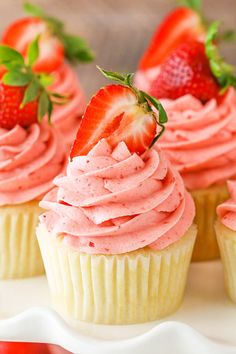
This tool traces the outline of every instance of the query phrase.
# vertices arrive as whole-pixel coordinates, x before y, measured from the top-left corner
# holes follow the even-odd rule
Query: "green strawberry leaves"
[[[19,86],[21,87],[26,86],[23,99],[20,108],[23,108],[26,104],[35,100],[38,100],[38,121],[41,122],[46,113],[50,124],[51,116],[54,104],[63,104],[66,102],[65,97],[52,92],[48,91],[47,87],[52,84],[53,78],[51,75],[43,73],[35,73],[32,68],[33,65],[37,60],[39,56],[39,36],[28,47],[27,55],[25,61],[22,55],[15,50],[5,45],[0,45],[0,64],[4,65],[9,70],[2,76],[2,81],[5,85],[12,86]]]
[[[234,74],[234,67],[225,62],[223,57],[221,57],[216,41],[218,34],[219,22],[213,22],[210,26],[206,36],[205,47],[205,51],[207,56],[209,60],[211,70],[216,79],[221,87],[221,93],[224,93],[230,85],[231,86],[236,87],[236,77]]]
[[[40,88],[41,88],[37,80],[33,79],[32,79],[30,83],[28,85],[25,91],[25,92],[23,100],[21,104],[21,108],[22,108],[28,103],[33,101],[37,99],[40,93]]]
[[[4,75],[2,80],[5,85],[14,86],[24,86],[28,84],[30,80],[30,75],[26,74],[28,73],[24,73],[17,71],[9,71]]]
[[[123,74],[117,72],[109,71],[103,69],[98,66],[97,67],[99,70],[106,78],[110,80],[115,81],[123,85],[127,86],[136,94],[139,104],[143,105],[144,109],[152,113],[154,119],[161,129],[160,130],[155,137],[150,147],[154,145],[155,143],[165,131],[165,127],[164,124],[167,123],[168,119],[167,113],[159,100],[143,91],[137,89],[133,84],[133,79],[134,75],[133,73]],[[159,114],[158,113],[158,117],[151,107],[155,107]]]
[[[33,66],[33,65],[37,60],[39,56],[39,36],[37,36],[34,41],[31,42],[28,48],[27,52],[27,56],[28,64],[29,66]]]
[[[167,123],[168,119],[166,112],[163,107],[159,100],[158,101],[155,97],[151,96],[145,92],[143,91],[141,91],[144,96],[159,112],[159,121],[162,125],[163,124]]]
[[[65,50],[66,56],[70,62],[74,62],[78,61],[83,62],[89,62],[93,61],[94,57],[94,53],[92,51],[89,47],[85,40],[80,37],[72,35],[66,34],[66,32],[63,36],[62,40]]]
[[[12,63],[22,65],[24,64],[24,59],[22,55],[20,53],[13,49],[5,45],[1,45],[0,50],[0,63],[5,63],[3,64]]]
[[[31,4],[32,3],[26,2],[25,2],[23,6],[25,12],[30,14],[36,17],[44,18],[45,17],[45,13],[39,6]]]
[[[202,0],[180,0],[177,2],[181,4],[180,5],[187,7],[197,12],[202,13]]]
[[[28,2],[24,3],[24,11],[35,17],[39,17],[48,24],[48,27],[52,34],[60,40],[63,45],[65,50],[65,54],[68,60],[73,63],[77,61],[84,62],[91,62],[94,58],[94,53],[89,47],[85,40],[78,36],[71,35],[65,31],[64,25],[61,21],[54,17],[49,16],[39,7]]]
[[[51,116],[53,108],[53,104],[51,99],[50,96],[47,91],[44,90],[41,94],[39,98],[38,116],[39,122],[41,122],[43,118],[47,113],[48,115],[49,123],[51,120]]]

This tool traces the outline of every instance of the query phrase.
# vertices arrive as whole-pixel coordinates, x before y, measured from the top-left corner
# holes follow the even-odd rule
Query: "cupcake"
[[[215,235],[214,224],[216,217],[216,206],[228,198],[226,183],[227,179],[236,177],[236,127],[235,123],[236,115],[236,92],[234,86],[236,81],[233,80],[231,71],[220,56],[215,41],[217,33],[217,24],[213,23],[205,36],[205,43],[198,37],[185,39],[183,33],[179,38],[174,38],[173,49],[163,58],[159,56],[159,61],[150,75],[136,75],[136,82],[139,87],[147,88],[150,94],[160,99],[167,112],[169,119],[167,126],[167,131],[160,140],[159,145],[166,153],[171,162],[178,170],[183,178],[185,185],[192,195],[196,206],[196,216],[195,221],[198,226],[198,233],[193,254],[193,260],[200,261],[214,259],[219,257],[219,251]],[[177,9],[164,23],[156,35],[158,39],[165,31],[170,31],[167,37],[171,39],[171,32],[177,30],[185,20],[179,16],[179,12],[184,10]],[[176,27],[168,27],[175,19]]]
[[[156,136],[156,129],[163,131],[166,116],[162,106],[156,99],[154,103],[159,110],[159,116],[152,111],[149,103],[153,98],[137,90],[131,83],[131,76],[124,77],[118,73],[105,72],[106,76],[122,83],[118,85],[110,85],[100,89],[90,102],[85,112],[72,149],[66,174],[53,180],[56,188],[46,195],[39,205],[48,211],[40,217],[37,235],[45,267],[54,308],[73,325],[78,320],[107,324],[122,324],[137,323],[159,319],[177,310],[183,298],[187,275],[196,233],[196,227],[193,223],[194,213],[194,203],[177,171],[172,167],[161,150],[148,147],[160,136],[160,131]]]
[[[83,39],[69,34],[65,31],[63,23],[57,19],[47,15],[43,10],[31,5],[25,5],[25,11],[30,13],[30,17],[20,19],[12,23],[3,33],[1,42],[15,49],[25,56],[27,52],[29,44],[39,35],[40,56],[33,66],[35,72],[51,73],[52,83],[50,90],[67,97],[67,102],[62,105],[55,107],[52,117],[53,124],[57,125],[63,136],[66,143],[70,147],[74,140],[77,129],[86,104],[85,96],[80,84],[76,73],[69,63],[78,61],[83,62],[90,62],[93,58],[93,54]]]
[[[236,303],[236,181],[229,181],[228,186],[230,197],[230,199],[219,205],[217,209],[218,219],[215,225],[215,228],[220,251],[221,257],[223,263],[224,271],[224,275],[227,292],[232,301]]]
[[[1,230],[0,251],[0,279],[19,278],[43,274],[44,269],[35,233],[35,229],[39,215],[42,211],[38,204],[41,197],[52,188],[52,180],[63,171],[66,161],[66,148],[62,142],[62,137],[58,129],[48,124],[44,117],[45,113],[50,115],[54,97],[42,83],[42,74],[35,75],[30,65],[25,63],[20,53],[6,46],[0,45],[1,62],[8,71],[2,77],[0,83],[0,226]],[[37,57],[37,40],[31,44],[27,62],[34,62]]]

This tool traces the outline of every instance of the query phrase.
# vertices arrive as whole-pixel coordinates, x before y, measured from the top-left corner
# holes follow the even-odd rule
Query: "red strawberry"
[[[40,34],[40,40],[39,44],[40,52],[40,56],[37,61],[34,65],[34,70],[38,72],[51,72],[55,70],[62,64],[64,57],[64,48],[61,42],[55,37],[50,34],[48,27],[46,23],[40,19],[35,17],[31,17],[18,20],[8,27],[5,31],[2,38],[2,43],[11,47],[15,49],[20,52],[24,56],[26,56],[27,49],[30,43]]]
[[[179,44],[191,39],[198,39],[203,36],[205,32],[203,27],[201,21],[200,17],[197,12],[185,7],[181,7],[176,9],[167,16],[155,33],[151,42],[150,45],[141,59],[139,65],[139,69],[144,70],[161,64],[166,58]]]
[[[118,85],[109,85],[99,90],[89,103],[82,119],[70,156],[72,158],[79,155],[86,155],[101,138],[106,138],[113,147],[120,141],[125,141],[131,152],[142,153],[150,146],[156,134],[156,124],[153,113],[144,108],[144,106],[139,103],[136,95],[132,89],[126,86]]]
[[[7,129],[11,129],[17,124],[21,125],[22,127],[26,127],[35,122],[37,122],[37,114],[38,102],[34,101],[26,104],[21,110],[20,105],[23,100],[24,94],[26,87],[7,86],[0,82],[0,127]]]
[[[182,43],[175,51],[174,50],[162,65],[160,73],[154,81],[151,87],[150,94],[158,98],[166,98],[175,99],[186,94],[190,94],[201,100],[203,103],[213,98],[217,98],[219,93],[220,87],[211,71],[209,61],[205,53],[205,46],[203,43],[196,41]]]

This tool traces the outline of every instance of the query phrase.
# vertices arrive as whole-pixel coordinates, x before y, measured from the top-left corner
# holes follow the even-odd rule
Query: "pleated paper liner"
[[[217,220],[215,227],[221,256],[223,264],[224,272],[225,284],[227,292],[232,301],[236,303],[236,232],[224,226],[221,222]]]
[[[38,238],[43,258],[50,289],[53,306],[61,315],[75,323],[75,320],[107,324],[124,324],[139,323],[159,319],[175,311],[180,306],[184,293],[189,265],[196,234],[196,225],[192,226],[181,240],[162,251],[155,251],[148,248],[120,255],[92,255],[81,253],[62,242],[63,238],[48,234],[44,226],[40,225],[37,231]]]
[[[216,237],[214,226],[216,219],[216,207],[228,198],[228,193],[226,185],[219,186],[213,186],[205,189],[190,191],[195,203],[196,209],[195,223],[197,224],[198,230],[197,236],[193,252],[193,261],[204,261],[211,260],[219,258],[219,250],[217,242]]]
[[[0,228],[1,232],[0,241],[0,279],[9,279],[29,277],[44,274],[44,268],[35,232],[39,216],[42,211],[38,205],[38,201],[33,201],[24,204],[0,207]]]

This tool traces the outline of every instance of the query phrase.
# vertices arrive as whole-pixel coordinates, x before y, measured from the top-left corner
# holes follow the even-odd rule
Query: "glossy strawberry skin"
[[[24,96],[25,87],[8,86],[0,82],[0,127],[6,129],[12,129],[15,125],[19,124],[23,127],[28,127],[33,123],[37,122],[37,115],[38,103],[39,102],[35,101],[28,103],[21,110],[20,106]]]
[[[174,49],[182,43],[190,40],[194,40],[204,36],[205,30],[201,22],[199,15],[194,11],[188,8],[184,7],[179,7],[172,12],[168,15],[157,29],[153,37],[149,46],[140,61],[139,66],[139,70],[144,70],[160,65]]]
[[[175,99],[187,94],[190,94],[201,100],[203,103],[213,98],[218,98],[220,88],[210,69],[209,61],[205,53],[205,47],[203,43],[196,41],[189,42],[182,43],[175,51],[174,50],[162,65],[160,73],[153,82],[149,93],[158,98],[166,98]]]
[[[101,138],[106,138],[110,145],[114,147],[121,141],[125,142],[131,152],[135,152],[141,155],[151,145],[156,133],[156,123],[151,112],[146,112],[142,106],[138,104],[137,98],[134,92],[128,87],[121,85],[109,85],[99,90],[92,98],[86,109],[83,117],[74,143],[70,155],[71,158],[80,155],[86,155],[96,144]]]
[[[26,55],[29,44],[39,35],[40,35],[39,47],[40,51],[40,56],[37,61],[34,65],[34,70],[37,72],[45,72],[49,73],[57,69],[62,63],[64,59],[64,48],[60,41],[56,37],[52,36],[48,30],[47,25],[41,19],[34,17],[28,17],[16,21],[7,28],[4,33],[2,37],[2,43],[11,47],[17,50],[24,56]]]

